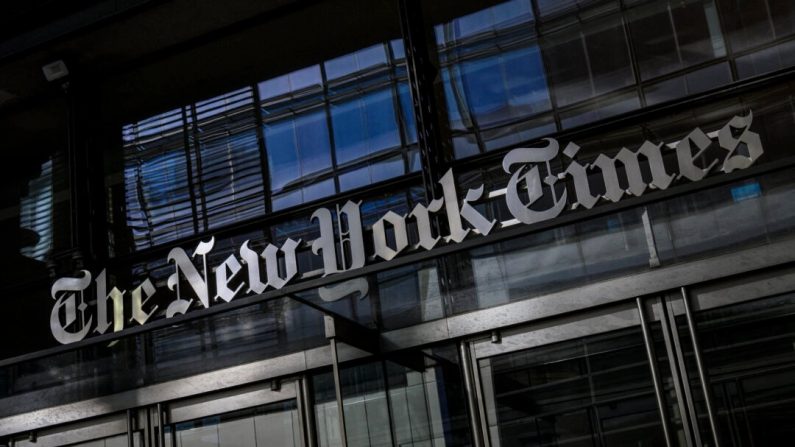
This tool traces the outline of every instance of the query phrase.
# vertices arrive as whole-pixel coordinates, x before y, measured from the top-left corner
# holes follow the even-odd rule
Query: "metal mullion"
[[[267,158],[267,147],[263,131],[264,121],[262,113],[261,99],[259,93],[259,89],[257,85],[252,86],[253,93],[254,111],[256,122],[256,126],[257,141],[259,149],[262,184],[264,205],[266,214],[270,214],[272,210],[271,190],[269,164]]]
[[[387,413],[392,445],[397,445],[397,436],[394,417],[393,416],[392,400],[390,394],[389,379],[386,361],[385,359],[376,360],[381,364],[383,374],[385,398]],[[413,434],[412,439],[413,441]]]
[[[157,435],[158,443],[158,447],[165,447],[165,429],[164,431],[165,424],[165,420],[164,416],[162,403],[158,403],[156,406],[157,415],[158,431]]]
[[[692,311],[690,306],[689,297],[686,287],[681,287],[680,291],[684,306],[687,323],[695,358],[700,384],[704,395],[705,403],[715,447],[720,447],[717,425],[710,388],[708,383],[700,346],[698,341],[696,328]]]
[[[699,446],[703,445],[699,428],[698,417],[694,404],[694,399],[690,384],[687,366],[685,362],[685,356],[681,345],[681,341],[674,311],[672,305],[672,299],[667,296],[663,298],[664,310],[668,312],[669,320],[669,326],[674,347],[676,351],[677,364],[679,368],[682,385],[685,401],[689,416],[695,443]]]
[[[133,424],[133,412],[130,408],[126,411],[127,431],[127,447],[134,447]]]
[[[676,355],[673,345],[669,319],[666,307],[665,298],[663,297],[657,299],[660,306],[660,320],[663,337],[671,373],[678,406],[687,445],[691,446],[695,445],[691,428],[689,414],[685,400],[684,393],[682,389],[683,384],[680,379],[679,360]]]
[[[338,419],[340,434],[341,447],[347,447],[347,441],[346,424],[344,410],[344,400],[342,394],[342,390],[337,342],[335,338],[329,339],[332,359],[332,365],[335,393],[338,410]]]
[[[193,219],[194,234],[199,234],[198,217],[198,211],[196,205],[196,197],[194,189],[193,170],[193,166],[191,158],[191,146],[188,134],[187,115],[185,107],[181,107],[182,127],[184,154],[186,161],[186,171],[188,183],[188,188],[189,196],[191,201],[190,205]]]
[[[396,116],[401,147],[401,151],[404,163],[404,173],[410,173],[411,169],[407,139],[405,133],[405,124],[403,119],[402,110],[400,103],[400,93],[398,77],[391,44],[386,44],[387,63],[389,67],[390,84],[393,95],[393,105]]]
[[[664,435],[666,446],[672,447],[672,438],[668,422],[669,416],[663,394],[663,387],[661,383],[660,376],[657,366],[657,360],[653,341],[646,317],[642,299],[639,296],[636,301],[640,323],[650,370],[654,387],[655,396],[657,403]]]
[[[329,91],[327,74],[326,72],[324,63],[318,64],[321,76],[322,88],[322,98],[323,108],[325,115],[327,128],[329,139],[330,156],[332,164],[332,171],[335,190],[335,194],[340,192],[340,185],[337,170],[336,143],[334,137],[333,121],[331,115],[331,106],[329,98]],[[346,447],[344,443],[342,447]]]
[[[637,53],[631,31],[629,17],[629,11],[626,10],[623,4],[620,7],[620,12],[621,22],[627,44],[628,44],[630,65],[635,79],[635,85],[641,109],[647,106],[640,72],[639,62],[637,59]]]
[[[300,418],[303,423],[304,430],[302,434],[304,447],[316,447],[317,443],[316,426],[315,427],[313,400],[311,390],[312,388],[310,376],[304,375],[298,379],[297,388],[298,393],[299,413]]]
[[[193,143],[192,147],[196,157],[196,166],[198,177],[197,185],[199,189],[199,199],[202,209],[202,219],[204,226],[203,231],[208,228],[206,201],[204,186],[202,163],[200,138],[198,128],[199,125],[198,120],[195,103],[193,103],[189,106],[191,111]]]
[[[485,434],[480,415],[480,402],[478,398],[479,393],[475,389],[481,385],[475,381],[473,369],[473,364],[474,360],[471,351],[470,344],[465,341],[461,341],[458,346],[461,365],[470,423],[471,433],[473,437],[473,443],[474,447],[486,447],[488,436],[484,436]]]

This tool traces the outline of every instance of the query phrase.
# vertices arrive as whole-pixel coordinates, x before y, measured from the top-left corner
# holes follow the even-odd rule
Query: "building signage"
[[[413,250],[431,250],[439,244],[459,243],[472,234],[487,235],[496,229],[518,224],[532,224],[556,218],[566,207],[591,209],[600,201],[618,202],[626,196],[640,196],[650,189],[666,190],[677,180],[699,181],[713,171],[727,173],[749,167],[764,153],[759,135],[750,130],[753,114],[736,116],[710,137],[698,127],[677,143],[667,144],[645,141],[635,150],[621,149],[612,157],[600,153],[590,164],[577,161],[578,145],[569,142],[562,150],[558,140],[546,138],[540,146],[513,149],[503,157],[502,166],[509,179],[506,189],[486,194],[490,198],[502,196],[513,219],[502,221],[490,220],[475,208],[474,204],[485,199],[483,186],[468,190],[461,200],[456,188],[452,168],[439,181],[443,195],[427,204],[417,204],[407,216],[389,211],[373,224],[370,232],[365,232],[361,223],[360,202],[349,201],[335,209],[319,208],[310,217],[319,226],[320,237],[312,241],[287,239],[280,247],[269,243],[261,252],[253,250],[247,241],[218,265],[208,266],[207,256],[214,247],[214,238],[198,243],[191,253],[179,247],[168,252],[167,260],[174,267],[166,286],[174,293],[164,310],[165,318],[187,313],[191,307],[209,308],[213,302],[229,302],[237,297],[282,288],[292,281],[312,276],[315,272],[299,272],[295,251],[305,243],[323,262],[322,276],[363,268],[368,259],[391,260],[402,253]],[[79,276],[60,278],[52,284],[51,295],[55,301],[50,318],[51,331],[56,340],[64,344],[82,340],[90,334],[122,331],[128,324],[144,325],[162,308],[151,302],[156,290],[153,281],[146,279],[130,291],[108,286],[105,269],[95,276],[83,269]],[[447,221],[447,235],[433,234],[431,220],[437,217]],[[663,160],[667,151],[673,151],[678,172],[667,171]],[[416,224],[418,243],[410,245],[406,223],[413,220]],[[566,168],[554,173],[550,163],[562,154]],[[721,155],[708,159],[707,149],[715,143],[716,136]],[[601,178],[603,184],[596,194],[592,189],[594,178]],[[372,237],[372,253],[366,253],[364,237]],[[92,306],[87,296],[93,283],[96,300]]]

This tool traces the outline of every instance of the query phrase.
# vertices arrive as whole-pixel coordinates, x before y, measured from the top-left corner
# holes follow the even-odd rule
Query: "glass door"
[[[539,328],[519,330],[473,343],[471,348],[483,396],[481,418],[488,435],[486,441],[491,446],[651,446],[667,445],[643,330],[640,323],[637,305],[628,303],[622,307],[572,319],[557,321]]]
[[[303,425],[299,408],[298,393],[298,386],[296,381],[281,383],[274,383],[270,388],[262,384],[252,387],[206,398],[195,399],[172,403],[167,406],[164,434],[164,445],[170,447],[242,447],[271,446],[298,447],[303,445]]]
[[[12,439],[11,445],[16,447],[129,447],[127,434],[128,422],[126,413],[118,413],[62,426],[44,429],[21,436]],[[132,437],[133,447],[140,447],[142,443],[142,437],[140,432],[134,432]]]

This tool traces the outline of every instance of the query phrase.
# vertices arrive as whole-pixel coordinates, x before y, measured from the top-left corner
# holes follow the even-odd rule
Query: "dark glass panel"
[[[715,4],[711,1],[665,2],[658,1],[631,9],[629,16],[634,48],[642,79],[649,79],[717,58],[724,57],[726,53]]]
[[[502,355],[480,361],[481,375],[488,377],[485,393],[492,393],[493,408],[487,408],[492,435],[504,446],[544,446],[548,445],[617,446],[629,445],[646,446],[663,445],[664,439],[642,336],[639,327],[613,332]]]
[[[619,17],[612,15],[590,23],[571,26],[548,34],[542,41],[542,50],[547,67],[550,81],[554,88],[556,105],[560,107],[572,104],[631,85],[635,82],[630,63],[630,56],[626,37]]]
[[[287,447],[297,447],[301,445],[300,416],[295,399],[237,411],[169,425],[165,426],[165,447],[187,447],[200,446],[207,447],[240,446],[275,445]]]
[[[131,235],[122,234],[118,242],[131,237],[134,244],[133,250],[151,247],[194,234],[198,226],[199,212],[192,197],[191,166],[196,159],[189,159],[186,147],[185,120],[185,110],[178,109],[124,127],[124,181],[127,227]]]
[[[73,228],[65,151],[59,145],[61,134],[48,130],[24,129],[25,133],[40,135],[22,137],[18,128],[4,133],[4,149],[0,158],[0,272],[0,294],[5,309],[0,324],[0,336],[6,341],[0,344],[0,360],[52,346],[56,342],[49,333],[50,308],[54,302],[50,294],[51,276],[70,270],[78,253],[70,251],[73,233],[78,229]],[[36,144],[42,138],[47,144]],[[19,142],[29,138],[34,141]]]
[[[696,313],[695,317],[699,340],[715,407],[721,444],[730,446],[751,445],[775,445],[795,436],[795,430],[790,422],[795,415],[795,352],[792,347],[795,336],[795,295],[789,294]]]
[[[780,38],[790,36],[795,33],[795,5],[789,0],[719,0],[718,5],[722,14],[723,23],[733,51],[740,52]]]
[[[404,357],[405,361],[370,362],[352,366],[343,366],[340,370],[348,445],[365,446],[400,445],[464,446],[470,445],[468,420],[466,414],[464,396],[456,352],[453,346],[444,346],[423,351],[412,351]],[[312,379],[316,428],[319,446],[340,445],[338,413],[332,372],[313,375]]]
[[[197,103],[195,107],[196,112],[195,131],[191,136],[197,146],[200,166],[194,166],[194,174],[199,183],[196,193],[203,201],[208,229],[226,226],[239,221],[264,214],[265,208],[261,152],[258,144],[252,92],[251,88],[245,88],[213,99]]]

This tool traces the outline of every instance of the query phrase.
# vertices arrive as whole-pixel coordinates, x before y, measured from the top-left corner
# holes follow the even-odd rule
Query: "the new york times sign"
[[[707,150],[715,141],[698,127],[677,143],[667,144],[644,141],[635,151],[623,147],[615,156],[598,155],[592,163],[577,162],[578,145],[569,142],[562,150],[566,169],[553,173],[550,164],[562,152],[558,140],[548,138],[540,146],[513,149],[503,157],[502,167],[510,178],[506,189],[489,195],[503,198],[513,219],[500,222],[488,219],[472,205],[485,199],[483,186],[468,190],[462,199],[456,188],[452,168],[439,181],[443,195],[427,204],[417,204],[407,216],[388,211],[366,233],[362,227],[359,203],[350,201],[334,209],[318,208],[310,217],[319,227],[320,237],[312,241],[287,239],[280,247],[269,243],[260,253],[252,249],[247,241],[218,265],[207,266],[207,255],[214,249],[214,239],[199,243],[190,254],[182,248],[173,248],[166,257],[174,269],[166,282],[173,296],[164,311],[166,319],[198,307],[209,308],[213,302],[229,302],[237,297],[279,289],[308,275],[298,270],[295,251],[306,243],[313,255],[323,258],[323,277],[361,268],[370,259],[390,260],[404,252],[434,249],[437,245],[458,243],[469,237],[487,235],[496,229],[518,224],[531,224],[555,218],[568,206],[590,209],[601,201],[617,202],[626,196],[640,196],[650,189],[665,190],[678,181],[699,181],[713,171],[727,173],[749,167],[764,153],[759,135],[750,130],[753,115],[735,116],[715,134],[721,155],[705,161]],[[56,340],[64,344],[82,340],[90,334],[121,331],[129,324],[145,325],[160,307],[150,302],[157,289],[149,278],[129,291],[108,285],[105,269],[95,277],[84,269],[78,277],[59,278],[51,287],[51,296],[55,301],[50,320],[51,331]],[[663,162],[664,151],[674,151],[678,172],[668,172]],[[437,217],[447,221],[447,234],[434,234],[430,220]],[[416,224],[418,243],[410,245],[406,224],[412,220]],[[598,194],[592,192],[589,173],[598,173],[603,185]],[[365,235],[372,238],[372,253],[365,252]],[[97,300],[90,306],[86,295],[93,288]]]

